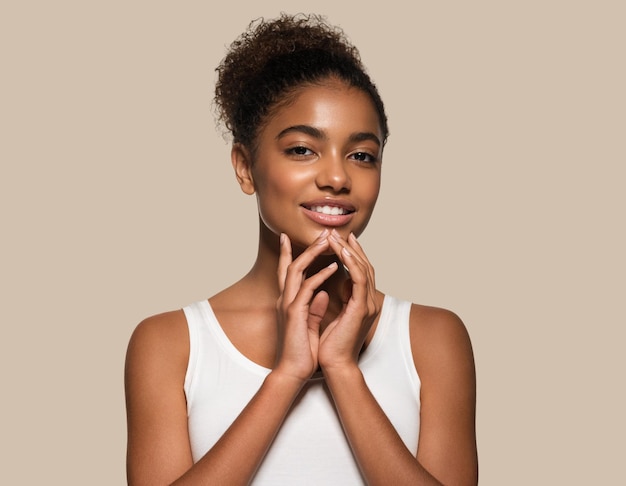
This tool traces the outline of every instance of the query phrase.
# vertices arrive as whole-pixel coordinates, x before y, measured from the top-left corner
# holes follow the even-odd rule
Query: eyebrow
[[[383,145],[382,144],[379,138],[374,133],[368,132],[358,132],[351,135],[349,138],[351,142],[356,142],[367,141],[369,140],[375,142],[379,146]]]
[[[326,140],[327,138],[326,134],[321,130],[317,128],[307,125],[294,125],[286,128],[279,133],[276,138],[278,140],[291,133],[297,132],[306,134],[314,138],[322,140]]]
[[[287,135],[296,132],[303,133],[319,140],[327,140],[328,138],[324,131],[309,125],[293,125],[295,126],[288,127],[283,130],[276,136],[276,141]],[[382,144],[378,136],[371,132],[358,132],[350,135],[349,140],[352,142],[358,142],[370,140],[374,142],[380,147]]]

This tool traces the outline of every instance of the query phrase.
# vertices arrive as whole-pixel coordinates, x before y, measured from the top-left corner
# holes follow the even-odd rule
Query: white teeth
[[[329,215],[342,215],[349,213],[345,209],[335,206],[330,206],[324,205],[326,206],[312,206],[311,209],[312,211]]]

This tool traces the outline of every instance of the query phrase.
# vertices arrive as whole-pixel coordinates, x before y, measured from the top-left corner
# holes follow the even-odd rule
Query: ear
[[[232,145],[231,154],[231,160],[236,178],[243,192],[249,195],[255,194],[255,188],[251,170],[251,158],[247,149],[243,145],[236,143]]]

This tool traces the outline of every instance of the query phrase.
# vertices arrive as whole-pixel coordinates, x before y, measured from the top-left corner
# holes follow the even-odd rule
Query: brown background
[[[625,229],[626,96],[624,7],[620,1],[418,2],[251,2],[135,1],[4,2],[0,8],[0,125],[1,280],[2,476],[12,484],[124,484],[125,421],[122,376],[125,347],[132,329],[143,317],[205,298],[238,278],[251,265],[256,243],[255,201],[239,192],[229,166],[228,145],[215,130],[210,106],[215,68],[227,45],[254,17],[314,9],[343,27],[358,46],[386,101],[392,134],[385,154],[383,188],[377,210],[362,242],[376,267],[379,288],[402,298],[453,309],[464,319],[473,339],[478,371],[478,433],[482,485],[577,484],[623,484],[624,422]]]

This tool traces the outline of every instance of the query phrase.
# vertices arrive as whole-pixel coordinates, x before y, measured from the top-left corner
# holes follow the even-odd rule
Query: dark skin
[[[254,162],[245,147],[234,145],[232,160],[238,182],[245,193],[256,194],[259,205],[260,238],[256,263],[239,282],[208,299],[225,333],[243,355],[271,370],[260,389],[220,440],[195,465],[191,459],[183,385],[189,351],[186,321],[181,311],[154,316],[139,325],[130,342],[126,370],[126,381],[129,427],[128,468],[129,484],[248,484],[304,384],[316,370],[321,368],[343,427],[361,471],[369,484],[477,484],[477,464],[474,422],[475,410],[475,374],[470,340],[460,319],[449,311],[413,304],[409,324],[414,362],[422,383],[419,446],[416,457],[408,450],[367,387],[358,366],[358,355],[374,334],[384,296],[376,287],[374,270],[357,238],[369,221],[378,193],[382,152],[377,114],[366,94],[331,79],[326,85],[303,88],[293,103],[277,111],[260,132]],[[349,208],[339,214],[323,214],[319,207],[325,205]]]

